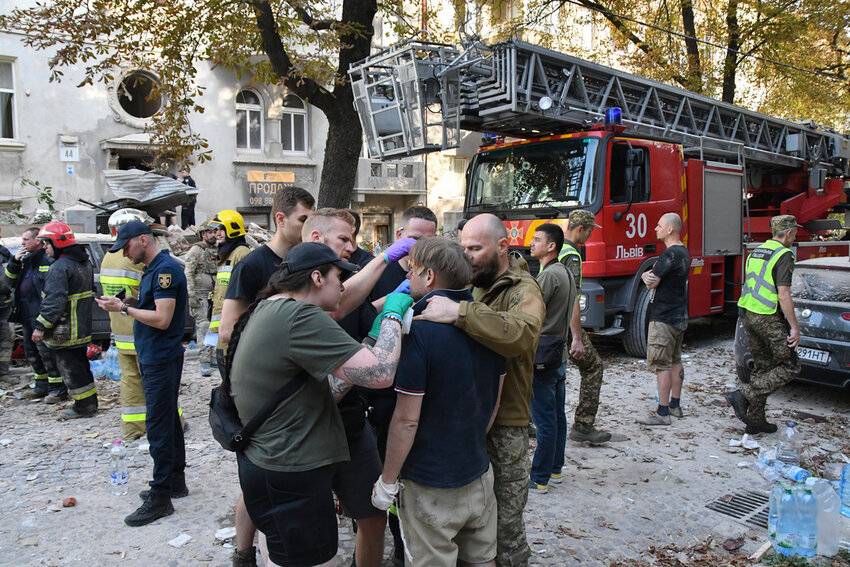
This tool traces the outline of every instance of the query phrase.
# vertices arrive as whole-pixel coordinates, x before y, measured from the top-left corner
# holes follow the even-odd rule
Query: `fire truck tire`
[[[629,355],[642,358],[646,358],[647,348],[647,333],[648,325],[647,314],[650,292],[645,286],[641,286],[635,304],[634,309],[630,315],[623,335],[622,342],[625,350]]]

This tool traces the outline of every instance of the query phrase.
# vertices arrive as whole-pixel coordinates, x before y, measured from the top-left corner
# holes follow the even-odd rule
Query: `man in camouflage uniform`
[[[457,326],[475,340],[507,358],[507,372],[496,417],[487,437],[487,448],[494,474],[494,488],[497,504],[497,549],[496,566],[501,567],[518,567],[528,565],[530,550],[526,536],[523,511],[528,499],[531,464],[528,457],[528,428],[535,353],[545,315],[545,306],[540,288],[523,261],[509,256],[507,232],[501,221],[492,214],[481,214],[468,221],[463,230],[462,245],[473,266],[473,302],[463,301],[457,303],[445,297],[434,296],[418,318]]]
[[[8,374],[11,360],[11,355],[14,337],[12,329],[9,322],[13,309],[13,305],[12,288],[6,279],[0,279],[0,376]],[[11,260],[12,256],[9,250],[0,243],[0,264],[6,265]]]
[[[185,259],[185,273],[187,280],[187,286],[190,312],[194,318],[196,330],[196,340],[199,350],[199,357],[201,368],[201,374],[206,377],[211,375],[212,371],[211,366],[215,356],[215,350],[213,346],[205,345],[204,341],[209,328],[210,309],[213,290],[216,282],[217,264],[217,250],[216,229],[210,226],[208,222],[202,222],[196,231],[201,241],[192,246]]]
[[[581,327],[579,303],[579,294],[577,294],[569,327],[572,339],[569,354],[570,361],[578,367],[581,377],[579,399],[574,418],[574,425],[569,434],[571,440],[582,442],[601,443],[611,439],[610,433],[597,430],[594,426],[603,378],[603,363],[587,334]],[[600,226],[595,223],[594,213],[584,210],[575,210],[570,213],[563,247],[558,258],[573,275],[577,286],[577,292],[581,290],[582,276],[582,257],[576,247],[584,244],[590,237],[594,228]]]
[[[794,254],[790,247],[795,240],[798,226],[793,215],[781,215],[771,218],[772,238],[752,251],[746,262],[746,279],[738,305],[744,324],[754,365],[749,383],[741,385],[740,389],[725,394],[737,417],[746,424],[746,433],[774,433],[777,429],[777,424],[766,422],[765,407],[768,396],[797,376],[801,367],[795,350],[799,342],[799,329],[790,292],[794,263]]]

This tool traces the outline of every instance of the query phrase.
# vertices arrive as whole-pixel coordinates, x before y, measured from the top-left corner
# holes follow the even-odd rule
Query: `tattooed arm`
[[[382,320],[379,335],[374,347],[361,349],[347,361],[333,372],[330,381],[331,390],[336,401],[340,400],[354,384],[373,389],[386,388],[392,386],[399,359],[402,336],[400,323],[395,319],[387,317]]]

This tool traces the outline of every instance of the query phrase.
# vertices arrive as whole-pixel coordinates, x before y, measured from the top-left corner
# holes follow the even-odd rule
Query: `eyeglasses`
[[[422,268],[420,272],[416,273],[415,274],[415,270],[414,266],[410,265],[405,275],[409,278],[413,277],[413,275],[417,275],[417,276],[421,277],[426,273],[428,269],[426,268]]]

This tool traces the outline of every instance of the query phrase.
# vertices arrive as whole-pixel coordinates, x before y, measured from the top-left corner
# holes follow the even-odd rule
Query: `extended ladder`
[[[513,40],[489,46],[476,43],[463,50],[444,44],[409,41],[382,51],[350,67],[357,110],[365,131],[370,156],[382,159],[437,151],[458,146],[461,129],[527,138],[583,130],[602,121],[606,108],[619,107],[628,132],[681,144],[688,150],[696,147],[706,158],[724,160],[743,155],[751,165],[801,167],[805,165],[830,177],[847,176],[850,156],[850,137],[809,123],[779,119],[521,41]]]

